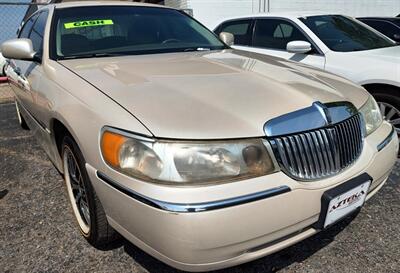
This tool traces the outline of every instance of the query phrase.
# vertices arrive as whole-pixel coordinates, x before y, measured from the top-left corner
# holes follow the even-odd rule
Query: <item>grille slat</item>
[[[334,168],[336,169],[340,168],[340,150],[338,145],[336,141],[333,140],[337,139],[337,137],[336,130],[334,129],[329,129],[331,130],[327,130],[329,137],[330,143],[332,148],[332,152],[334,159]]]
[[[278,161],[284,171],[293,178],[307,181],[321,179],[338,173],[355,162],[360,155],[362,150],[363,140],[360,115],[359,114],[339,123],[328,127],[301,133],[293,135],[276,137],[270,140]]]
[[[307,139],[310,146],[311,151],[315,166],[316,170],[316,175],[317,177],[321,175],[321,169],[317,155],[315,151],[316,151],[316,148],[312,139],[312,138],[311,134],[306,134]]]
[[[290,136],[288,138],[291,145],[292,151],[293,149],[293,153],[295,156],[295,158],[299,173],[302,178],[305,174],[304,166],[302,166],[302,163],[300,158],[300,154],[298,150],[297,146],[295,142],[294,137]]]
[[[345,126],[350,139],[349,138],[350,154],[351,158],[354,158],[356,152],[356,148],[355,137],[353,132],[351,128],[351,119],[350,122],[346,123],[344,123]]]
[[[314,164],[312,156],[310,150],[310,146],[308,145],[306,136],[303,134],[300,135],[301,142],[303,146],[304,149],[304,153],[307,159],[308,165],[310,171],[310,175],[313,176],[315,176],[316,172],[315,164]]]
[[[291,165],[291,168],[294,172],[299,173],[299,170],[295,161],[293,151],[288,140],[288,138],[284,137],[286,138],[283,138],[284,147],[289,157],[289,161]]]
[[[305,175],[306,176],[307,176],[311,175],[310,166],[307,160],[303,146],[301,142],[301,140],[300,136],[296,135],[294,137],[297,147],[299,151],[300,157],[302,164]]]
[[[331,143],[329,142],[327,134],[327,130],[321,130],[322,141],[326,144],[327,158],[328,156],[327,160],[328,160],[331,172],[333,172],[335,169],[335,163],[334,158],[332,152],[333,152],[333,148],[331,147]]]
[[[320,144],[316,135],[316,133],[315,131],[310,133],[314,142],[315,148],[316,146],[316,151],[317,157],[319,161],[320,169],[321,173],[326,173],[325,163],[323,159],[322,152],[322,148],[321,150]]]

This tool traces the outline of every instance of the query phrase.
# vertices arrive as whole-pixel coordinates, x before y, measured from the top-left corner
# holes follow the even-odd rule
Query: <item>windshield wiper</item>
[[[195,47],[193,48],[187,48],[183,50],[184,52],[199,51],[209,51],[212,49],[208,48],[204,48],[200,47],[196,48]]]
[[[83,54],[79,55],[65,56],[60,58],[63,60],[72,59],[89,58],[109,57],[120,56],[124,55],[126,54],[116,53],[91,53],[89,54]]]

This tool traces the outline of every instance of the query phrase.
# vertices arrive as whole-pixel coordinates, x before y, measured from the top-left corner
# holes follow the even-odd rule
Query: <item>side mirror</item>
[[[305,41],[292,41],[287,44],[286,49],[289,53],[297,53],[304,54],[310,52],[312,49],[312,47],[310,43]]]
[[[30,39],[21,38],[19,39],[12,39],[5,42],[1,45],[1,51],[4,57],[9,59],[13,59],[31,61],[37,61],[36,53],[33,49],[32,43]]]
[[[234,35],[230,33],[226,32],[221,32],[219,35],[220,39],[226,44],[229,46],[232,46],[234,43]]]

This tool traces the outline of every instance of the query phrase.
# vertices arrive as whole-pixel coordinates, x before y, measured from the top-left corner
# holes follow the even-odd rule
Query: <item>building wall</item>
[[[191,0],[164,0],[164,4],[171,7],[182,9],[189,9],[189,3],[187,3]]]
[[[257,2],[259,1],[247,0],[220,0],[216,1],[210,0],[188,0],[189,4],[189,8],[193,10],[193,16],[208,27],[212,28],[223,18],[239,15],[248,14],[253,13],[254,9],[253,2]]]
[[[297,11],[295,12],[308,11],[344,14],[352,16],[395,16],[400,13],[400,0],[165,0],[165,4],[178,8],[193,9],[194,17],[201,21],[207,26],[212,28],[221,20],[225,18],[239,15],[252,14],[262,12],[274,12]]]
[[[400,11],[400,0],[270,0],[270,7],[271,11],[319,11],[344,14],[356,17],[359,16],[396,16]]]

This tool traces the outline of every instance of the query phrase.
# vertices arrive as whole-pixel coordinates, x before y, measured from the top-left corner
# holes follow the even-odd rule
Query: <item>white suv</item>
[[[393,41],[366,25],[350,17],[339,15],[328,15],[314,14],[306,16],[302,14],[260,14],[226,19],[213,30],[218,34],[222,32],[227,32],[234,35],[234,48],[263,54],[276,56],[314,66],[345,77],[361,85],[374,95],[380,106],[383,116],[394,125],[398,134],[400,133],[400,47]]]

